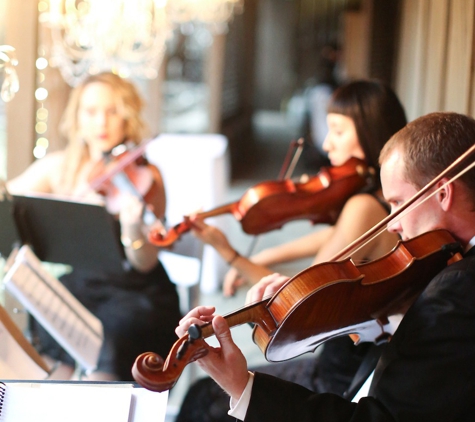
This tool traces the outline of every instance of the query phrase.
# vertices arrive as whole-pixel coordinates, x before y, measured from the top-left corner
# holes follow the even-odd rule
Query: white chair
[[[218,134],[162,134],[149,143],[146,150],[147,159],[159,168],[163,176],[167,197],[167,207],[166,218],[168,227],[182,222],[184,216],[199,210],[209,210],[224,204],[226,192],[229,186],[229,159],[227,153],[227,138]],[[208,245],[204,245],[190,234],[185,234],[174,246],[171,253],[164,251],[160,252],[160,258],[174,283],[188,290],[188,296],[184,301],[184,308],[194,304],[192,287],[198,284],[200,292],[213,292],[218,288],[226,270],[225,265],[215,250]],[[225,222],[219,219],[206,220],[224,230]],[[202,264],[197,265],[196,259]]]
[[[174,246],[171,251],[161,251],[159,254],[160,260],[165,268],[172,282],[177,286],[180,302],[180,309],[183,315],[197,305],[199,297],[199,284],[201,280],[203,252],[203,245],[201,241],[190,234],[186,233]]]

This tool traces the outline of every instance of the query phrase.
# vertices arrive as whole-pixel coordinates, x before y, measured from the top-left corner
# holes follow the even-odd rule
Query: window
[[[168,56],[166,60],[166,74],[163,86],[164,96],[162,114],[162,131],[173,133],[205,133],[209,131],[209,90],[205,78],[205,64],[207,53],[213,41],[212,35],[205,26],[196,23],[187,25],[189,32],[177,29],[173,38],[170,42],[168,48]]]

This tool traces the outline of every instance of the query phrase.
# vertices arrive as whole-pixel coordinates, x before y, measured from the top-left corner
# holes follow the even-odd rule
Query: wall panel
[[[399,42],[399,57],[397,74],[396,79],[396,90],[402,102],[405,107],[408,119],[411,120],[419,116],[421,113],[424,95],[423,89],[424,85],[424,80],[425,64],[424,53],[427,47],[427,33],[429,5],[429,1],[421,1],[405,0],[402,8],[401,19],[401,34]]]
[[[16,52],[19,63],[17,69],[20,85],[20,89],[13,100],[6,105],[7,125],[7,179],[16,176],[30,164],[33,158],[32,151],[35,139],[35,130],[34,132],[36,105],[35,95],[36,83],[36,70],[35,66],[37,46],[36,42],[37,26],[37,0],[29,0],[15,1],[11,0],[6,4],[7,15],[5,33],[5,43],[11,45],[16,48]]]
[[[474,0],[452,0],[450,7],[450,17],[448,34],[447,69],[447,76],[445,86],[444,110],[468,113],[469,111],[471,79],[471,67],[473,59],[472,51],[474,15]]]
[[[442,108],[445,90],[443,81],[445,80],[446,76],[447,63],[446,59],[447,51],[447,39],[449,0],[429,1],[429,18],[427,34],[428,47],[424,59],[426,65],[425,69],[424,86],[421,108],[421,114],[426,114],[432,112],[441,110]]]
[[[402,14],[396,89],[406,109],[409,119],[413,119],[427,113],[439,110],[460,112],[474,115],[475,110],[474,75],[474,42],[475,0],[404,0]]]

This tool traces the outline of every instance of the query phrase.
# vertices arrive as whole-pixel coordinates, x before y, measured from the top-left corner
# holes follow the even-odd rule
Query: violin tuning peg
[[[188,328],[188,333],[191,341],[192,340],[196,340],[202,337],[202,331],[200,327],[198,325],[194,324]]]

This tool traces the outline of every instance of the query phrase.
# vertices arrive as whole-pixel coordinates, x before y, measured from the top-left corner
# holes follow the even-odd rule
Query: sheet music
[[[168,391],[160,393],[150,391],[127,382],[106,382],[48,381],[26,382],[5,381],[0,383],[0,391],[4,388],[5,398],[2,406],[0,401],[0,422],[103,422],[107,421],[116,422],[165,422],[168,397]]]
[[[75,360],[85,371],[93,371],[96,366],[103,340],[103,332],[102,323],[79,302],[62,284],[42,267],[41,263],[33,253],[29,247],[25,245],[20,248],[4,278],[4,282],[7,290],[18,299],[27,310]]]
[[[132,384],[126,385],[103,384],[105,385],[50,383],[23,383],[5,382],[5,396],[0,422],[34,422],[102,422],[106,421],[123,422],[129,422],[131,400],[133,388]]]
[[[168,398],[168,391],[166,391],[159,393],[148,390],[144,388],[134,388],[132,391],[132,400],[129,421],[127,422],[165,422]]]

